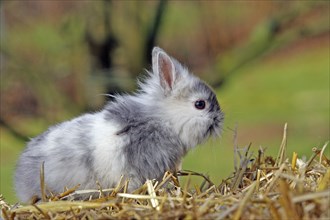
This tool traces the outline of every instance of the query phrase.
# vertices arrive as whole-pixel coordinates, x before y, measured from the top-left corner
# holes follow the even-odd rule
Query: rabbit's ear
[[[152,65],[153,73],[159,75],[160,83],[161,87],[162,86],[165,91],[171,91],[173,87],[176,76],[176,72],[174,62],[173,62],[171,57],[166,54],[161,48],[157,47],[155,47],[152,52]]]

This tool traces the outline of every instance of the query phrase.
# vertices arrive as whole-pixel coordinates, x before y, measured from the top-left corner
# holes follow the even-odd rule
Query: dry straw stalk
[[[76,190],[79,186],[69,189],[58,195],[46,195],[47,186],[43,183],[43,169],[41,169],[41,179],[43,195],[42,201],[29,205],[9,205],[4,198],[0,197],[1,213],[2,219],[238,219],[330,219],[329,207],[330,193],[330,161],[324,154],[327,144],[320,149],[314,149],[314,153],[308,161],[304,161],[294,154],[291,161],[285,156],[286,148],[286,124],[282,142],[276,159],[264,155],[264,151],[260,149],[256,159],[252,160],[252,155],[249,151],[249,147],[243,149],[243,154],[239,153],[242,149],[235,149],[235,172],[227,179],[216,185],[205,175],[190,171],[180,171],[175,174],[167,172],[161,182],[149,180],[143,186],[132,193],[127,193],[128,181],[119,180],[117,187],[110,189],[104,189],[99,185],[97,190]],[[190,187],[190,176],[200,176],[202,183],[200,187],[196,186]],[[182,187],[177,176],[188,179]],[[89,199],[78,201],[79,198],[86,198],[90,195]]]

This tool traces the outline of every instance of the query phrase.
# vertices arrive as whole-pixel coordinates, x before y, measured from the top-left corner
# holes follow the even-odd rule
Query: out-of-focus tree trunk
[[[151,52],[155,44],[157,37],[158,36],[165,9],[166,9],[167,1],[169,0],[159,0],[159,3],[156,12],[155,17],[152,24],[150,24],[150,28],[148,34],[147,32],[145,47],[145,64],[151,64]]]
[[[96,41],[92,34],[92,30],[87,30],[85,38],[89,47],[89,51],[94,60],[94,66],[95,72],[92,74],[100,74],[101,76],[106,78],[105,88],[106,94],[114,94],[122,91],[121,85],[112,82],[117,76],[114,75],[113,53],[116,48],[120,46],[117,37],[112,29],[111,12],[113,9],[112,0],[103,0],[103,24],[105,32],[103,39],[101,42]],[[140,62],[139,66],[144,67],[151,63],[151,53],[152,49],[155,45],[156,40],[159,33],[167,2],[167,0],[159,0],[157,7],[154,14],[154,17],[147,28],[147,33],[139,33],[146,37],[143,39],[142,52],[143,56]],[[137,74],[134,72],[132,72],[132,76]],[[109,96],[108,99],[112,99]]]
[[[90,30],[86,32],[86,39],[89,49],[91,56],[94,57],[94,63],[95,67],[93,68],[100,70],[92,74],[104,74],[106,78],[113,78],[113,73],[111,70],[113,66],[113,59],[112,54],[115,49],[118,45],[118,41],[115,35],[112,30],[111,25],[110,16],[112,7],[111,6],[112,3],[111,0],[103,0],[103,24],[105,32],[104,38],[101,42],[97,42],[93,37]],[[105,88],[106,86],[106,94],[113,94],[116,92],[122,91],[120,87],[111,83],[106,83]]]

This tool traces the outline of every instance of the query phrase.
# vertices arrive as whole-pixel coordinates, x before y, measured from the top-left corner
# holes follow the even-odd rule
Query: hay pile
[[[286,142],[286,127],[283,139],[277,158],[265,156],[263,150],[259,150],[258,155],[254,156],[249,151],[249,147],[241,149],[235,148],[235,171],[231,177],[216,185],[210,181],[208,177],[198,173],[189,171],[181,171],[176,174],[166,173],[162,181],[158,182],[148,180],[141,188],[130,194],[126,193],[127,182],[120,181],[117,187],[113,189],[101,189],[93,191],[78,191],[74,188],[67,190],[61,194],[48,197],[44,195],[43,202],[39,202],[32,205],[9,205],[1,197],[2,219],[330,219],[329,203],[330,197],[330,161],[324,154],[327,144],[321,149],[313,149],[314,153],[307,161],[300,160],[295,153],[290,160],[285,158]],[[189,177],[193,175],[199,176],[203,182],[200,186],[190,187]],[[81,201],[74,200],[90,193],[98,194],[98,198]],[[180,185],[177,176],[183,176],[188,179],[184,185]]]

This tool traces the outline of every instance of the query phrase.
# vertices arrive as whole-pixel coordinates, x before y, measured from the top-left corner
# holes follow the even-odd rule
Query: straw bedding
[[[249,152],[250,147],[240,148],[234,145],[235,157],[234,162],[235,166],[233,174],[219,184],[214,183],[205,175],[190,171],[180,171],[174,174],[166,172],[161,182],[149,180],[140,188],[132,193],[126,193],[128,182],[120,180],[116,188],[110,189],[102,189],[100,185],[98,190],[77,190],[78,186],[71,189],[65,189],[63,193],[57,195],[45,196],[46,187],[42,186],[43,196],[42,200],[30,205],[10,205],[1,196],[0,201],[3,219],[330,219],[330,161],[324,154],[327,144],[320,149],[314,148],[312,154],[309,159],[303,160],[294,153],[291,157],[286,157],[286,126],[285,126],[283,138],[277,157],[266,156],[264,150],[260,149],[256,156]],[[190,186],[190,176],[199,176],[201,180],[201,186]],[[41,182],[43,186],[43,174],[41,169]],[[184,184],[180,184],[182,179],[186,180]],[[79,200],[88,197],[90,195],[89,199]]]

